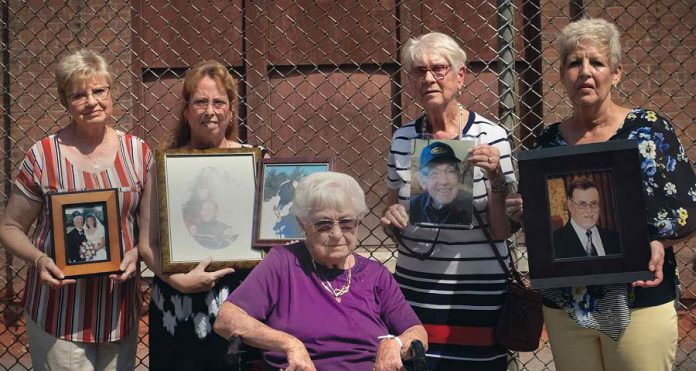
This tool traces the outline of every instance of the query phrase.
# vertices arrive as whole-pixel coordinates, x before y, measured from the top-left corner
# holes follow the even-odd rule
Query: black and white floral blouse
[[[623,124],[609,140],[638,139],[644,194],[647,212],[647,221],[651,240],[664,239],[677,239],[687,235],[696,229],[696,178],[692,166],[669,121],[652,110],[638,108],[631,111],[626,117]],[[647,307],[663,304],[676,299],[679,294],[679,284],[673,248],[665,248],[665,259],[663,267],[664,279],[659,286],[652,288],[632,288],[630,284],[600,285],[570,288],[559,288],[542,290],[545,305],[564,310],[580,327],[596,329],[617,340],[630,321],[629,308]],[[560,135],[558,122],[547,127],[536,139],[535,148],[557,147],[569,145]]]

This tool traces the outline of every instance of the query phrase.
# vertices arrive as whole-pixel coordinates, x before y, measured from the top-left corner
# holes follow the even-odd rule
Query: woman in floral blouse
[[[619,33],[615,25],[600,19],[584,19],[565,26],[558,38],[561,64],[561,78],[574,111],[571,116],[546,128],[536,140],[536,148],[603,142],[610,140],[635,139],[639,142],[644,193],[647,209],[651,256],[648,266],[655,276],[652,280],[623,284],[551,289],[544,290],[544,314],[557,370],[670,371],[674,362],[677,345],[677,316],[674,303],[680,292],[673,246],[688,239],[696,227],[696,177],[670,122],[653,111],[642,108],[629,109],[616,104],[612,99],[612,91],[620,80],[622,73]],[[511,218],[519,220],[522,212],[522,199],[510,197],[506,202],[506,211]]]

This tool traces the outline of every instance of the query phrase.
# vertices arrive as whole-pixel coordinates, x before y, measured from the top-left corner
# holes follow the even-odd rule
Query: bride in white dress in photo
[[[86,260],[91,261],[103,261],[107,260],[107,250],[105,242],[105,229],[95,214],[89,214],[86,218],[85,228],[86,232],[85,234],[87,241],[83,245],[85,249],[84,250]]]

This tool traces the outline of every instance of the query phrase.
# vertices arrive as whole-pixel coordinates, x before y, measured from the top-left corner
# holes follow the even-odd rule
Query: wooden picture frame
[[[168,273],[188,272],[208,257],[214,258],[208,269],[215,270],[225,267],[251,269],[263,258],[263,251],[253,247],[254,213],[257,163],[262,156],[259,148],[234,148],[228,149],[190,150],[170,149],[156,151],[157,182],[159,202],[161,259],[163,272]]]
[[[106,189],[102,190],[55,193],[48,195],[53,249],[52,257],[56,265],[64,274],[66,278],[105,274],[118,272],[123,256],[121,245],[120,216],[117,189]]]
[[[638,148],[635,140],[623,140],[591,144],[557,147],[523,151],[518,154],[518,163],[520,174],[520,191],[524,200],[524,219],[525,235],[528,252],[531,284],[537,288],[568,287],[584,285],[622,283],[652,279],[654,274],[647,269],[651,252],[649,241]]]
[[[255,244],[259,246],[269,246],[286,243],[297,240],[304,240],[304,236],[297,221],[290,211],[295,188],[299,180],[312,173],[334,170],[335,158],[325,157],[298,157],[285,157],[262,159],[260,167],[260,178],[256,208],[255,234]]]

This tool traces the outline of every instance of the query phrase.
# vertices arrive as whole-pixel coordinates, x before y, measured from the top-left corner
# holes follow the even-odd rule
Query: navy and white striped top
[[[429,338],[428,358],[437,358],[444,362],[458,362],[456,368],[497,369],[499,363],[505,364],[506,351],[496,343],[493,335],[507,282],[505,275],[477,221],[473,219],[473,229],[467,230],[442,227],[408,226],[401,234],[401,240],[412,248],[420,246],[419,250],[427,251],[437,241],[430,257],[423,261],[411,254],[400,245],[395,276],[406,299],[416,312],[428,332]],[[403,126],[394,133],[388,159],[388,178],[386,182],[388,189],[398,189],[400,202],[408,211],[411,185],[412,139],[422,138],[428,127],[425,116]],[[469,112],[469,118],[462,131],[461,139],[494,146],[499,150],[501,157],[501,167],[507,182],[515,181],[507,133],[503,128],[473,112]],[[487,181],[484,171],[478,167],[474,167],[473,206],[480,212],[483,222],[487,223]],[[496,245],[502,257],[510,257],[504,241],[497,241]]]

